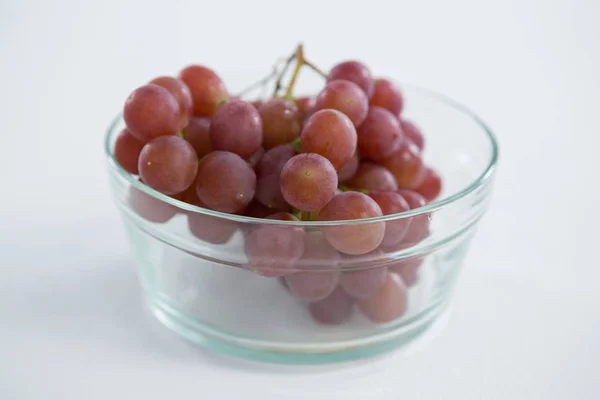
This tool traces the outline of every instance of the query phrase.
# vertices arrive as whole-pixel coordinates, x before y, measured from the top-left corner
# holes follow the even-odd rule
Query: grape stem
[[[241,98],[243,96],[257,88],[263,87],[269,83],[269,81],[270,81],[278,75],[279,71],[278,65],[275,65],[272,70],[268,75],[256,82],[255,82],[244,89],[237,94],[237,97]]]
[[[277,79],[272,97],[277,97],[278,93],[282,86],[282,81],[289,68],[289,67],[296,57],[296,52],[294,52],[291,56],[287,58],[286,62],[279,75]]]
[[[293,94],[292,96],[293,89],[297,80],[301,68],[305,63],[303,48],[302,44],[299,44],[296,50],[295,56],[296,60],[296,64],[291,76],[284,98],[288,100],[293,100]]]

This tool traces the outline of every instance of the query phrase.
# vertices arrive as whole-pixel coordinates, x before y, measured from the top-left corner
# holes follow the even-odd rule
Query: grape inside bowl
[[[165,325],[189,341],[226,353],[262,361],[288,363],[321,363],[353,359],[392,350],[422,335],[447,310],[470,241],[490,201],[499,148],[491,130],[468,109],[445,97],[417,87],[397,83],[403,95],[401,128],[406,138],[414,134],[410,120],[425,134],[425,142],[414,139],[409,146],[387,149],[363,141],[364,149],[376,160],[343,160],[349,167],[327,164],[343,180],[333,197],[301,199],[311,205],[306,220],[290,209],[271,219],[257,218],[270,213],[264,203],[285,204],[289,200],[258,187],[270,178],[278,186],[288,176],[268,175],[296,156],[288,150],[272,152],[262,173],[258,160],[256,191],[262,200],[258,203],[247,178],[243,196],[254,196],[240,211],[231,212],[243,206],[228,203],[229,211],[214,210],[222,204],[206,195],[206,200],[215,202],[211,209],[189,203],[183,194],[166,194],[144,184],[133,168],[124,169],[114,148],[126,123],[120,116],[109,127],[105,142],[112,196],[122,216],[147,302],[154,315]],[[362,135],[383,123],[396,129],[397,122],[376,120],[374,128],[365,125],[378,115],[362,106],[353,110],[353,118],[362,122],[357,128],[359,152]],[[427,165],[420,183],[429,182],[427,188],[407,188],[404,179],[416,153]],[[201,155],[198,168],[219,170],[218,156]],[[322,160],[316,156],[298,160],[308,177]],[[335,217],[360,208],[368,218],[339,221]],[[398,168],[388,151],[399,151],[408,166]],[[353,126],[353,121],[330,111],[325,117]],[[345,183],[368,186],[370,191],[348,191]],[[191,178],[186,177],[168,187],[187,186]],[[372,102],[383,96],[375,86]],[[390,212],[368,214],[372,207]],[[377,187],[385,187],[386,195],[376,195]],[[357,90],[357,86],[345,85],[344,90]],[[431,201],[419,200],[428,197],[437,197]]]

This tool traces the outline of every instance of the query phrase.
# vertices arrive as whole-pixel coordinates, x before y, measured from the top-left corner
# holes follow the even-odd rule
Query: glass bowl
[[[437,170],[443,179],[443,191],[439,199],[421,208],[400,214],[355,221],[330,222],[266,220],[222,213],[193,206],[155,191],[121,168],[114,160],[113,144],[124,123],[119,116],[108,129],[105,143],[112,196],[121,214],[150,309],[163,324],[192,342],[226,353],[263,361],[289,363],[319,363],[345,360],[377,354],[407,343],[425,332],[448,306],[466,253],[479,221],[488,207],[499,149],[493,134],[478,117],[464,107],[445,97],[411,85],[399,85],[403,90],[407,104],[403,116],[415,122],[425,134],[424,158],[427,164]],[[409,227],[404,239],[390,246],[359,255],[341,254],[329,247],[325,235],[351,238],[360,249],[365,232],[403,224]],[[289,286],[302,288],[302,276],[317,285],[309,295],[314,299],[335,288],[325,299],[310,302],[294,296]]]

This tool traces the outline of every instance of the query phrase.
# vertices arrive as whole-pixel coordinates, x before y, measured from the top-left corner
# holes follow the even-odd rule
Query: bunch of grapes
[[[343,61],[325,74],[304,57],[303,49],[300,45],[282,69],[260,81],[263,86],[276,80],[274,94],[268,99],[243,99],[243,95],[231,96],[219,75],[205,66],[193,65],[184,68],[177,77],[159,77],[134,90],[126,100],[122,113],[126,126],[115,141],[114,158],[126,171],[137,176],[146,185],[166,195],[202,208],[250,217],[292,221],[349,221],[395,214],[421,207],[439,196],[442,182],[440,176],[423,162],[424,137],[418,126],[403,117],[404,100],[400,89],[387,79],[373,77],[367,66],[358,61]],[[429,216],[419,216],[388,221],[320,226],[319,230],[306,230],[299,224],[287,225],[257,224],[243,233],[248,269],[264,276],[281,278],[291,293],[308,303],[310,314],[320,323],[337,324],[346,320],[355,304],[373,323],[388,322],[404,314],[407,307],[407,287],[415,282],[422,259],[401,260],[383,267],[346,269],[340,265],[360,265],[362,259],[367,260],[414,245],[429,235]],[[235,222],[199,213],[188,213],[188,224],[192,234],[210,243],[226,243],[236,229]],[[133,210],[153,223],[164,223],[177,213],[177,208],[132,189],[129,200]],[[295,97],[292,91],[302,68],[312,69],[325,77],[324,88],[313,96]],[[295,65],[286,88],[282,83],[291,65]]]

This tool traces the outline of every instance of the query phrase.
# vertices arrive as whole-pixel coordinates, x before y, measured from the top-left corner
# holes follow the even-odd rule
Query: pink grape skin
[[[423,151],[424,147],[424,137],[421,131],[415,124],[410,121],[404,119],[400,119],[400,124],[402,129],[405,134],[406,139],[407,138],[418,147],[419,151]]]
[[[337,287],[328,297],[318,301],[309,303],[308,308],[313,319],[319,323],[327,325],[338,325],[346,322],[349,318],[352,312],[354,301],[341,287]]]
[[[419,274],[419,270],[425,259],[421,256],[422,257],[413,257],[409,259],[404,259],[393,264],[388,266],[389,270],[400,275],[405,284],[410,287],[414,285],[418,279]],[[404,247],[412,247],[412,244],[409,244]]]
[[[196,212],[190,211],[186,213],[188,217],[188,226],[191,233],[198,239],[214,244],[223,244],[229,241],[237,229],[237,223],[233,221],[224,218],[220,218]],[[199,201],[196,205],[200,207],[207,208]]]
[[[370,193],[369,195],[380,207],[384,215],[390,215],[405,212],[410,210],[410,206],[406,200],[399,194],[395,192],[381,192],[377,193]],[[386,247],[395,246],[402,242],[412,222],[412,218],[407,217],[389,221],[386,222],[386,226],[384,238],[381,244],[382,247]]]
[[[387,267],[376,267],[360,270],[343,272],[340,282],[341,287],[351,296],[356,299],[362,299],[367,298],[374,294],[383,284],[387,275]]]
[[[359,86],[352,82],[345,80],[335,80],[329,82],[317,97],[314,109],[316,111],[324,109],[334,109],[339,111],[346,115],[357,128],[365,119],[369,108],[369,100],[364,92]]]
[[[280,179],[281,185],[281,192],[286,202],[302,211],[317,211],[324,207],[333,197],[338,184],[337,174],[333,166],[326,158],[314,153],[304,153],[292,157],[285,163],[281,171]]]
[[[262,139],[262,124],[260,116],[257,110],[249,103],[242,100],[232,100],[220,106],[211,121],[209,132],[211,142],[215,150],[227,151],[235,153],[245,159],[249,157],[256,152],[261,145]]]
[[[274,98],[262,104],[258,110],[262,121],[263,133],[263,148],[268,149],[284,144],[290,143],[300,135],[302,124],[302,115],[297,106],[292,102],[279,98]]]
[[[369,298],[359,300],[357,303],[358,307],[365,316],[374,323],[385,323],[390,322],[400,317],[405,314],[408,308],[408,290],[401,277],[394,273],[388,273],[382,286]]]
[[[256,176],[254,170],[242,159],[234,153],[222,151],[214,151],[200,160],[198,167],[198,176],[196,180],[196,190],[199,200],[209,208],[215,210],[228,213],[235,213],[241,211],[254,198],[256,183]]]
[[[369,193],[392,191],[396,191],[398,188],[394,175],[385,168],[375,163],[369,162],[361,162],[353,178],[346,182],[346,186],[359,190],[365,190]]]
[[[138,167],[141,179],[147,185],[158,191],[168,195],[178,194],[184,191],[192,185],[196,176],[198,165],[198,161],[197,156],[192,146],[185,140],[176,136],[162,136],[154,139],[147,143],[142,150],[138,162]]]
[[[285,277],[285,281],[288,288],[297,298],[308,301],[317,301],[325,298],[332,293],[339,283],[340,273],[338,265],[341,258],[340,254],[332,247],[328,243],[320,232],[312,232],[305,235],[304,254],[295,264],[295,269],[301,271]]]
[[[127,201],[130,208],[141,217],[151,222],[158,223],[166,223],[177,214],[178,210],[175,206],[155,198],[132,186],[129,189]]]
[[[135,175],[139,174],[138,164],[139,156],[145,144],[139,140],[126,129],[123,129],[116,139],[114,147],[114,159],[128,172]]]
[[[422,214],[413,217],[408,231],[403,240],[404,243],[418,243],[429,235],[429,214]],[[404,198],[411,208],[411,210],[417,209],[426,205],[427,203],[426,199],[418,193],[410,190],[401,189],[397,192]]]
[[[244,215],[248,217],[259,218],[265,218],[270,215],[277,213],[279,211],[286,211],[286,212],[291,210],[291,208],[284,210],[278,210],[270,208],[265,206],[259,202],[255,198],[244,210]]]
[[[403,97],[399,89],[388,79],[380,78],[375,80],[374,90],[373,94],[369,100],[369,106],[376,106],[384,108],[388,110],[395,115],[400,115],[402,111],[404,102]]]
[[[197,156],[201,158],[213,151],[213,150],[209,135],[210,119],[203,117],[195,117],[197,118],[192,118],[182,132],[184,139],[190,143],[196,152]]]
[[[191,93],[188,87],[182,80],[168,76],[159,76],[148,83],[153,84],[163,87],[168,90],[173,96],[175,98],[179,105],[181,116],[181,128],[184,128],[188,123],[192,116],[193,106],[193,102]]]
[[[351,81],[360,87],[366,94],[369,99],[374,92],[374,81],[370,71],[364,64],[358,61],[351,60],[340,63],[333,67],[333,68],[328,75],[327,80],[328,82],[340,79]]]
[[[257,180],[256,195],[256,199],[261,203],[269,208],[284,209],[290,208],[288,204],[284,198],[281,189],[281,172],[284,166],[296,153],[295,149],[290,145],[285,144],[275,147],[267,151],[256,167]]]
[[[385,167],[393,174],[397,181],[398,187],[405,189],[417,189],[421,184],[425,176],[425,167],[417,146],[411,142],[406,140],[400,148],[385,158],[380,160],[380,164]]]
[[[364,158],[375,161],[379,160],[388,156],[398,149],[403,142],[404,136],[397,117],[384,108],[374,106],[370,107],[366,118],[357,131],[357,144],[360,155]]]
[[[173,135],[177,133],[181,126],[181,114],[179,106],[174,96],[166,89],[160,86],[152,84],[147,84],[136,89],[128,96],[123,109],[123,115],[127,128],[136,138],[145,143],[157,137],[165,135]]]
[[[248,164],[253,168],[256,168],[257,165],[265,154],[265,150],[263,147],[259,147],[259,149],[252,155],[247,159]]]
[[[304,237],[305,233],[301,228],[292,226],[278,225],[257,224],[249,229],[245,234],[245,240],[244,247],[248,262],[247,268],[260,275],[270,277],[284,276],[294,272],[294,264],[302,255],[304,251]],[[288,221],[299,221],[292,214],[281,212],[266,217],[270,219]]]
[[[342,168],[352,157],[356,150],[357,136],[356,130],[350,119],[342,113],[336,110],[330,109],[316,111],[305,123],[301,135],[301,144],[303,152],[308,153],[315,153],[325,157],[331,162],[336,170]]]
[[[352,157],[343,167],[338,170],[338,182],[343,183],[351,179],[356,173],[359,167],[360,159],[359,155],[355,152]]]
[[[306,96],[295,99],[295,102],[301,115],[303,121],[304,120],[311,115],[314,111],[314,107],[316,103],[316,97],[311,97]]]
[[[385,233],[385,222],[374,222],[370,223],[366,223],[321,227],[321,230],[330,244],[340,252],[353,255],[365,254],[377,248],[382,241]],[[335,195],[331,201],[320,211],[319,220],[324,221],[337,221],[361,219],[375,217],[379,217],[383,215],[381,209],[373,199],[361,193],[349,191]]]
[[[193,102],[193,115],[211,117],[215,114],[220,104],[228,100],[228,93],[220,77],[215,72],[208,68],[200,65],[190,65],[180,72],[179,77],[188,87],[192,96]]]
[[[432,201],[436,199],[440,194],[442,189],[442,180],[440,176],[436,171],[431,168],[425,168],[424,178],[421,184],[414,190],[423,196],[428,201]]]

